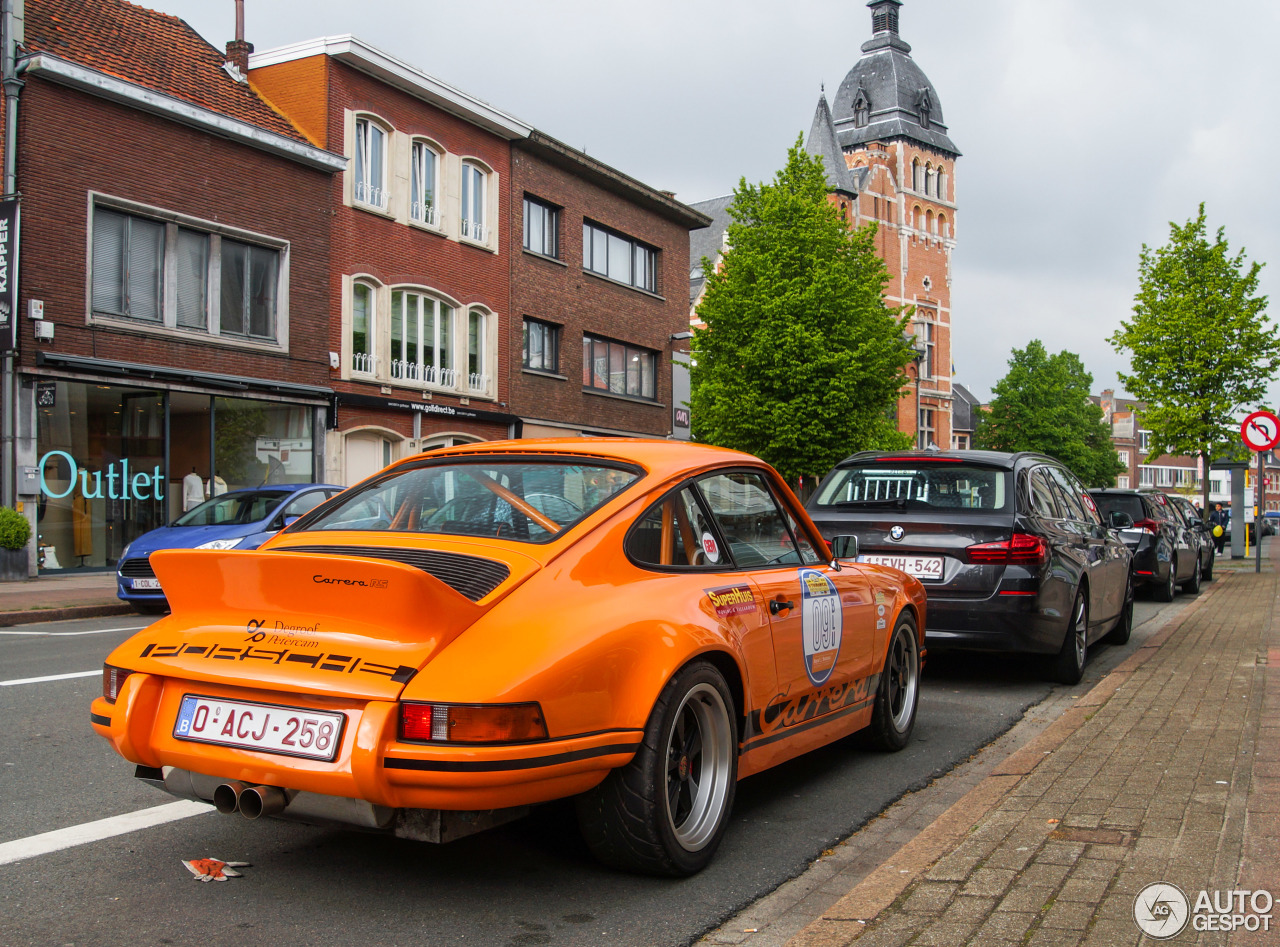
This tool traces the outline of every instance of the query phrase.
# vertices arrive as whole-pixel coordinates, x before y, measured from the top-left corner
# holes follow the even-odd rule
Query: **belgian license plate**
[[[883,555],[860,555],[857,561],[867,563],[888,566],[918,578],[927,579],[941,579],[943,575],[943,561],[942,557]]]
[[[185,694],[172,732],[175,738],[277,754],[328,761],[333,761],[339,747],[345,718],[344,714],[212,698]]]
[[[161,588],[158,578],[136,578],[131,580],[131,588],[135,590],[160,590]]]

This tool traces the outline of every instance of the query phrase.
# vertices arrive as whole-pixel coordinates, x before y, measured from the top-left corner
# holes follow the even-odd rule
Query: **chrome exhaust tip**
[[[238,796],[239,812],[251,821],[263,816],[270,816],[282,812],[289,803],[289,798],[282,789],[269,786],[255,786],[244,789]]]
[[[218,812],[228,814],[236,812],[240,804],[240,798],[245,789],[244,785],[239,782],[222,783],[215,787],[212,800]]]

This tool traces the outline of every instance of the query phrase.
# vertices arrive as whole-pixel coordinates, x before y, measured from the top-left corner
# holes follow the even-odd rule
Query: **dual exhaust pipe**
[[[227,782],[219,784],[214,790],[213,802],[218,812],[229,814],[239,811],[247,819],[254,820],[264,816],[272,816],[281,812],[290,804],[289,796],[280,788],[262,785],[246,786],[240,782]]]

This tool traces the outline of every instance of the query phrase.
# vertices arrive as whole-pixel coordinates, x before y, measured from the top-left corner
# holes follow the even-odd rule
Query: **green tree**
[[[1256,294],[1262,263],[1246,261],[1244,249],[1232,257],[1222,227],[1211,242],[1207,232],[1203,203],[1196,217],[1183,226],[1171,222],[1169,243],[1154,250],[1144,244],[1140,255],[1139,284],[1132,315],[1109,339],[1117,351],[1130,353],[1131,373],[1118,375],[1129,392],[1146,405],[1141,420],[1151,434],[1149,458],[1165,454],[1200,457],[1207,472],[1210,461],[1239,440],[1239,411],[1261,403],[1280,363],[1280,342],[1266,313],[1267,297]],[[1203,509],[1208,510],[1209,477],[1204,476]]]
[[[889,274],[874,247],[874,226],[852,231],[828,198],[822,161],[807,154],[798,141],[772,184],[750,185],[743,178],[735,192],[727,249],[717,272],[705,259],[706,292],[698,312],[708,328],[695,331],[691,347],[691,406],[695,439],[745,451],[771,462],[791,483],[801,476],[818,477],[855,449],[901,449],[911,442],[896,429],[894,408],[905,381],[904,367],[914,354],[904,334],[901,313],[885,306],[882,293]]]
[[[995,385],[991,411],[983,413],[974,435],[975,447],[1005,451],[1036,451],[1053,456],[1065,464],[1089,487],[1114,486],[1116,476],[1124,470],[1113,445],[1100,407],[1088,400],[1092,378],[1076,354],[1065,351],[1050,356],[1040,340],[1033,340],[1022,350],[1014,349],[1009,360],[1009,372]]]

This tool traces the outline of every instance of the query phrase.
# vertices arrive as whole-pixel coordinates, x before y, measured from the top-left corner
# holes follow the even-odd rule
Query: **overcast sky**
[[[1225,226],[1230,245],[1265,263],[1262,291],[1274,296],[1280,284],[1280,165],[1273,167],[1280,111],[1280,4],[1263,0],[1211,3],[1195,0],[904,0],[900,32],[937,90],[950,136],[959,149],[953,308],[954,377],[984,399],[1005,371],[1011,350],[1039,337],[1051,351],[1077,352],[1094,378],[1094,392],[1115,385],[1125,362],[1104,340],[1131,311],[1140,247],[1166,241],[1170,220],[1185,222],[1205,201],[1211,228]],[[871,34],[865,0],[650,0],[644,3],[556,0],[463,3],[428,0],[246,0],[246,37],[260,51],[314,37],[349,33],[689,203],[730,193],[739,180],[766,181],[783,165],[787,148],[810,126],[821,85],[834,92]],[[234,33],[234,0],[152,0],[148,5],[183,18],[219,49]]]

